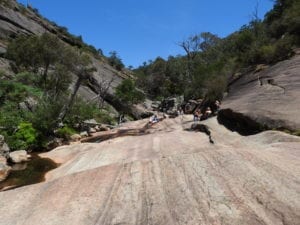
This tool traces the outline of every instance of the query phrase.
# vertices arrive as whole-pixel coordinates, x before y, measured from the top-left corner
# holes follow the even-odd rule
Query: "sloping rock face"
[[[76,44],[72,38],[62,32],[60,27],[44,18],[43,18],[32,9],[20,5],[14,0],[3,0],[0,4],[0,53],[5,53],[8,41],[10,39],[14,38],[18,35],[23,34],[28,35],[35,34],[39,35],[48,32],[53,34],[66,43],[72,46]],[[107,94],[104,99],[111,105],[119,110],[125,111],[128,110],[132,114],[136,109],[124,109],[125,105],[113,99],[116,85],[117,86],[125,79],[132,78],[132,74],[128,71],[117,71],[107,63],[105,59],[101,58],[92,58],[92,64],[98,70],[93,74],[94,82],[103,83],[112,81]],[[88,87],[86,86],[81,86],[78,93],[89,102],[97,99],[98,94],[97,91],[97,87],[93,86]],[[10,74],[13,74],[9,67],[9,62],[0,56],[0,69]],[[76,83],[76,76],[74,75],[73,83],[70,88]]]
[[[218,124],[214,117],[204,122],[210,131],[215,144],[211,144],[207,135],[200,132],[185,131],[191,126],[192,116],[184,116],[184,118],[166,119],[152,127],[147,135],[139,136],[121,137],[103,142],[61,147],[42,155],[63,164],[46,175],[46,182],[20,188],[0,193],[0,225],[58,225],[65,224],[88,225],[129,224],[194,225],[198,224],[259,225],[294,225],[300,222],[300,138],[275,131],[269,131],[256,135],[245,137],[230,131]],[[144,126],[147,120],[131,123],[128,128]]]
[[[251,72],[244,75],[232,83],[229,87],[229,93],[222,104],[222,109],[230,110],[235,113],[239,113],[244,115],[263,126],[270,128],[280,128],[292,130],[300,130],[300,116],[299,118],[300,106],[300,55],[298,54],[288,60],[280,62],[275,65],[258,72]]]

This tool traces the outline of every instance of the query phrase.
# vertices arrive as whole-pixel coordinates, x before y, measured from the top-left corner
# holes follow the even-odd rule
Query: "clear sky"
[[[264,14],[272,8],[273,4],[273,0],[81,0],[17,0],[25,5],[27,1],[45,17],[61,26],[67,27],[70,32],[75,35],[81,35],[85,42],[103,50],[105,56],[111,51],[117,51],[123,62],[127,66],[131,65],[135,67],[150,59],[154,59],[158,56],[166,58],[170,55],[184,54],[182,50],[177,44],[191,35],[208,31],[221,37],[224,37],[237,30],[243,25],[249,22],[257,4],[259,17],[263,18]]]

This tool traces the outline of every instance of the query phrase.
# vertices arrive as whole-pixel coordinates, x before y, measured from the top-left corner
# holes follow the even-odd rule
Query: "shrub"
[[[270,63],[275,60],[274,59],[274,58],[276,50],[274,45],[265,45],[260,48],[259,53],[261,59],[261,63]]]
[[[34,111],[31,116],[30,120],[32,123],[35,129],[36,129],[42,134],[40,135],[46,136],[53,135],[53,132],[57,125],[57,123],[56,119],[57,119],[65,100],[64,96],[60,96],[62,97],[58,100],[55,100],[51,98],[44,98],[40,99],[39,103]]]
[[[116,96],[122,101],[129,104],[135,104],[141,102],[145,99],[145,97],[144,93],[140,91],[135,88],[135,84],[133,80],[129,79],[124,79],[121,84],[117,86],[116,91]]]
[[[108,112],[104,110],[97,110],[97,111],[94,116],[93,118],[95,118],[99,123],[110,124],[116,124],[116,120],[111,116],[110,116]]]
[[[62,138],[69,139],[71,135],[75,134],[76,132],[75,130],[67,126],[62,127],[64,128],[59,128],[56,133],[56,135],[57,135]]]
[[[219,100],[223,98],[223,94],[226,89],[227,84],[226,79],[227,78],[223,77],[219,76],[221,77],[216,77],[206,81],[206,86],[208,89],[206,96],[207,99],[210,100],[215,101],[213,100],[219,99]]]
[[[33,73],[27,72],[23,72],[16,74],[14,80],[25,85],[27,85],[36,86],[38,83],[38,75]]]
[[[14,149],[29,149],[29,148],[34,146],[37,142],[38,133],[37,133],[36,129],[34,129],[31,123],[27,122],[21,122],[19,125],[17,132],[11,137],[14,139],[12,143],[9,143],[11,148]]]

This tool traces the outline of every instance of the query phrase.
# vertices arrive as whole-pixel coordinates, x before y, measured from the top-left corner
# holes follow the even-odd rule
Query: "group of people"
[[[208,119],[210,116],[215,115],[217,114],[220,108],[220,101],[216,100],[214,104],[215,111],[213,112],[210,107],[206,107],[205,111],[202,113],[200,109],[201,108],[196,109],[194,112],[194,116],[193,120],[194,122],[198,121],[202,121]]]
[[[194,115],[193,120],[194,122],[198,121],[202,121],[207,119],[212,116],[217,114],[220,108],[221,103],[217,100],[214,102],[215,103],[210,105],[211,107],[207,106],[203,112],[202,110],[202,113],[200,108],[197,108],[194,112],[193,117]],[[160,121],[156,113],[149,118],[149,124],[154,124]],[[184,111],[182,107],[180,107],[177,112],[177,116],[182,116],[184,115]],[[165,114],[163,114],[163,118],[165,118]],[[211,109],[212,106],[213,110]]]

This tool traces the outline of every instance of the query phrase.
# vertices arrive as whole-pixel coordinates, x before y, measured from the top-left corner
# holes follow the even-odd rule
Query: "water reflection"
[[[46,158],[42,158],[37,155],[39,154],[31,154],[31,160],[27,162],[18,164],[11,164],[12,170],[10,174],[7,179],[1,182],[0,183],[0,191],[3,191],[12,189],[23,186],[37,183],[41,182],[45,180],[44,177],[47,172],[60,166],[50,159]]]

